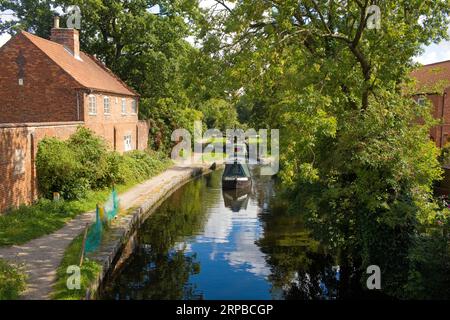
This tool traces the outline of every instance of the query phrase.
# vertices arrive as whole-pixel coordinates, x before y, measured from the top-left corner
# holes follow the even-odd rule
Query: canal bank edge
[[[180,172],[172,179],[164,181],[155,188],[149,190],[141,195],[132,208],[124,208],[128,213],[119,215],[113,222],[109,228],[99,248],[96,252],[87,255],[87,258],[100,264],[101,270],[96,280],[87,287],[85,296],[86,300],[96,299],[105,280],[109,276],[113,275],[127,259],[132,253],[135,247],[137,232],[140,227],[151,214],[169,197],[177,190],[190,181],[195,178],[211,172],[224,165],[221,163],[214,163],[211,165],[205,165],[194,167],[173,167],[167,170],[176,170]]]

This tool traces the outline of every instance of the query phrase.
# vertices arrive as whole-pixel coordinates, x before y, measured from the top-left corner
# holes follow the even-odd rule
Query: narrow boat
[[[249,167],[246,163],[242,163],[238,161],[233,162],[225,164],[225,169],[222,178],[222,187],[225,189],[236,189],[247,188],[252,185],[252,181]]]

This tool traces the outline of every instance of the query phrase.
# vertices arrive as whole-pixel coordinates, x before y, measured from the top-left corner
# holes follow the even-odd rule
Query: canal
[[[277,183],[273,178],[258,176],[258,168],[253,168],[254,178],[252,189],[237,192],[221,190],[221,171],[217,171],[191,181],[168,198],[146,221],[138,233],[138,244],[134,252],[119,271],[106,283],[101,299],[184,299],[188,300],[205,299],[324,299],[357,298],[389,298],[382,291],[374,292],[363,290],[363,271],[358,267],[361,263],[359,256],[352,256],[348,245],[342,245],[330,238],[318,241],[319,237],[306,227],[304,215],[288,212],[277,196]],[[400,255],[388,253],[389,249],[382,249],[387,255],[392,275],[387,274],[383,285],[389,285],[395,289],[399,278],[407,277],[407,269],[395,260]],[[442,297],[442,290],[436,294]]]

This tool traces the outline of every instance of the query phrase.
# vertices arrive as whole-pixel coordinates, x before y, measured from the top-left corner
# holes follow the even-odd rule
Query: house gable
[[[82,104],[77,97],[76,89],[80,89],[80,84],[29,40],[24,34],[20,33],[14,37],[0,49],[0,60],[2,64],[0,71],[0,123],[48,122],[83,121],[83,115]]]

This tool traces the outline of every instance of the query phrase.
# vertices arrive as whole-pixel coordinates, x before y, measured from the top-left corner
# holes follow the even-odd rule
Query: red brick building
[[[112,150],[123,152],[146,148],[148,141],[148,125],[138,120],[139,95],[124,83],[99,61],[94,57],[80,51],[79,34],[77,30],[59,28],[59,22],[55,19],[55,26],[51,32],[51,41],[33,35],[22,31],[0,48],[0,60],[2,68],[0,70],[0,213],[9,207],[32,202],[37,196],[34,161],[38,142],[47,135],[66,139],[81,125],[86,126],[105,139]]]
[[[433,117],[440,120],[440,124],[432,129],[430,133],[431,137],[438,147],[442,147],[450,141],[450,98],[449,94],[450,90],[450,60],[437,63],[426,65],[417,70],[412,73],[412,77],[417,80],[417,94],[415,97],[416,101],[420,104],[424,103],[425,99],[430,99],[434,107],[433,112]]]

